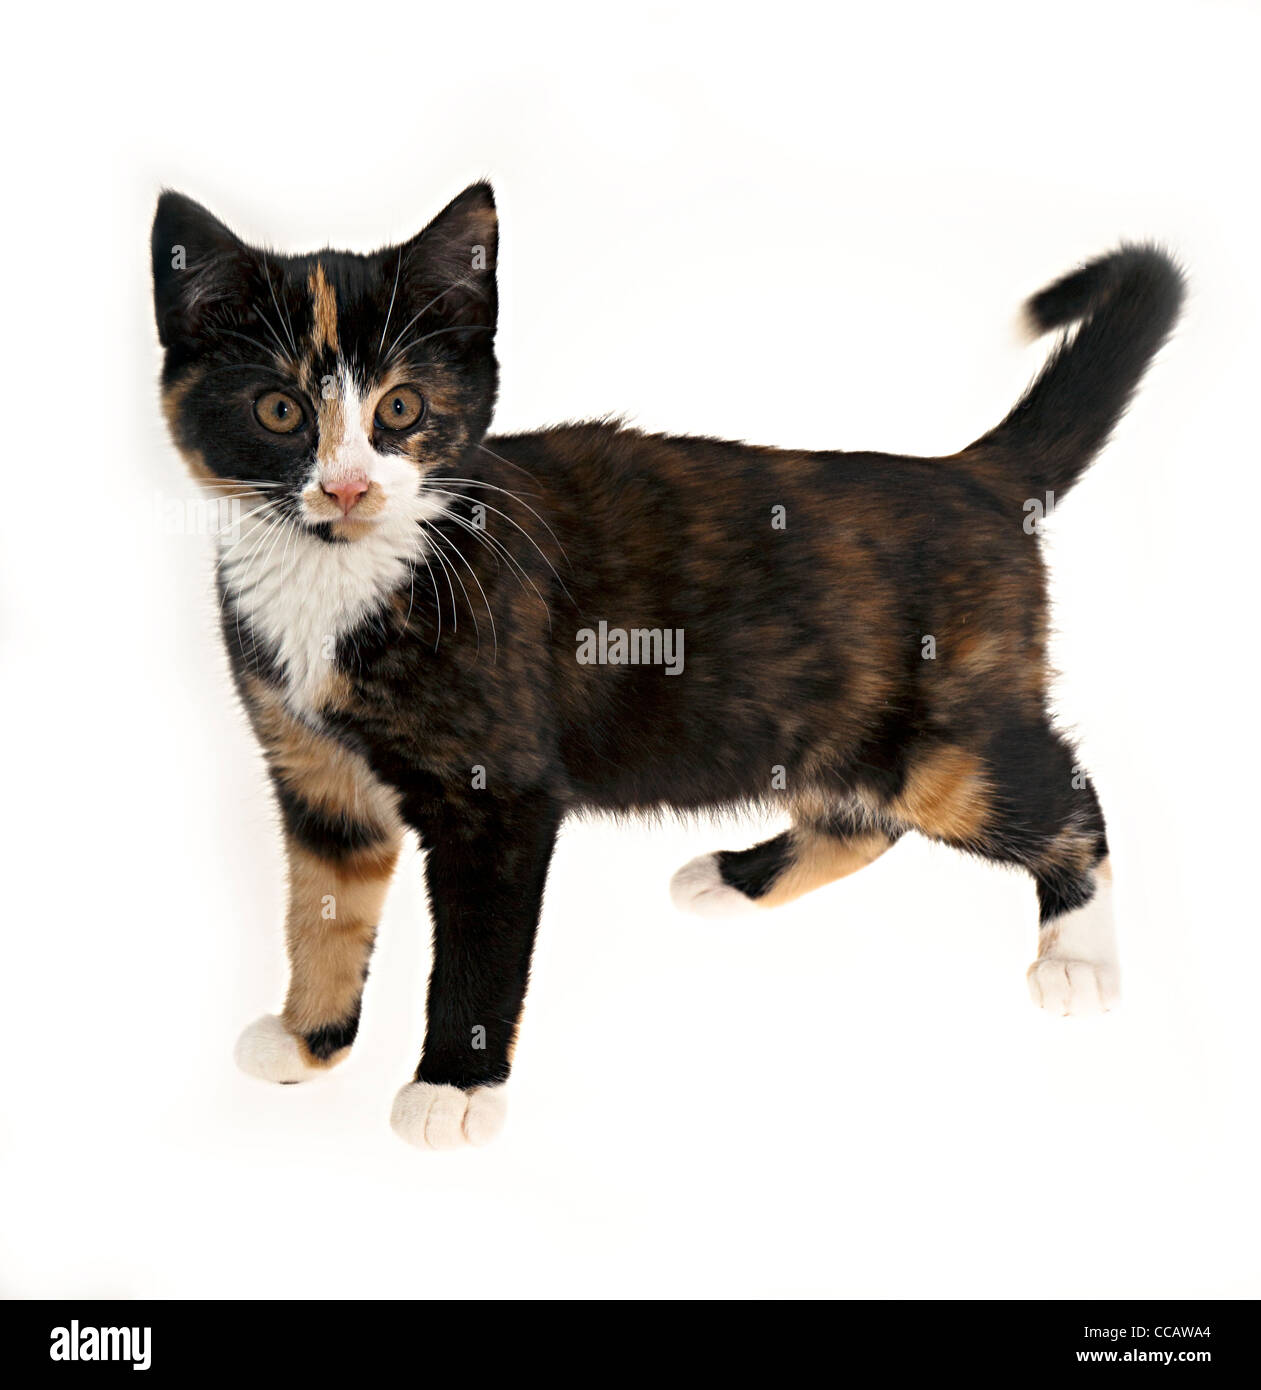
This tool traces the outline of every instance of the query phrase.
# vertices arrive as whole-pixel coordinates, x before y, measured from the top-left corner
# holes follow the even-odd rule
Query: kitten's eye
[[[400,386],[386,393],[378,403],[375,414],[375,425],[390,431],[401,431],[411,428],[419,421],[424,410],[424,400],[417,391],[410,387]]]
[[[303,412],[301,406],[291,396],[279,391],[268,391],[255,402],[254,411],[256,418],[263,427],[272,432],[282,434],[292,433],[303,423]]]

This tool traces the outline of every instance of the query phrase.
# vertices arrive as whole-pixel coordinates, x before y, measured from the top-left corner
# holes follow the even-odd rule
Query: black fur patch
[[[360,1009],[356,1007],[354,1014],[343,1022],[323,1026],[319,1029],[304,1035],[304,1042],[313,1056],[321,1060],[327,1060],[341,1050],[352,1045],[357,1035],[360,1019]]]
[[[719,872],[724,882],[751,899],[757,899],[765,895],[792,861],[792,838],[790,832],[784,832],[744,851],[722,851],[717,856]]]
[[[282,779],[275,777],[273,781],[287,831],[299,845],[317,855],[333,861],[343,860],[363,850],[380,846],[386,842],[386,838],[378,828],[370,824],[343,817],[329,817],[288,788]]]

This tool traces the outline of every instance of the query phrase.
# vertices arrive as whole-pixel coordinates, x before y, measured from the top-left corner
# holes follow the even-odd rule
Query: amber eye
[[[303,412],[301,406],[291,396],[279,391],[268,391],[255,402],[254,409],[256,418],[263,427],[272,432],[282,434],[291,433],[301,425],[303,420]]]
[[[424,400],[416,390],[407,386],[400,386],[386,393],[377,404],[374,421],[378,427],[392,431],[401,431],[411,428],[419,421],[424,410]]]

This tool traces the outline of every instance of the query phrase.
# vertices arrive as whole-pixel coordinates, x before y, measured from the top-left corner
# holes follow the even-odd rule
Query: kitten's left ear
[[[440,321],[454,330],[460,327],[494,329],[497,317],[496,265],[498,240],[498,222],[493,190],[487,182],[477,182],[464,190],[403,248],[403,265],[409,296],[422,325],[426,319]],[[463,336],[453,330],[451,337],[458,339]],[[488,341],[490,332],[478,335]]]

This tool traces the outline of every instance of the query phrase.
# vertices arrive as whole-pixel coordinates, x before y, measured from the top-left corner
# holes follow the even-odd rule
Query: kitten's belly
[[[561,757],[569,786],[580,803],[599,809],[646,809],[661,805],[686,810],[777,795],[807,782],[807,769],[823,766],[839,772],[869,725],[869,708],[845,662],[815,652],[774,668],[719,663],[698,652],[693,663],[684,646],[684,666],[675,676],[662,666],[601,667],[575,679],[566,714],[557,728]]]

